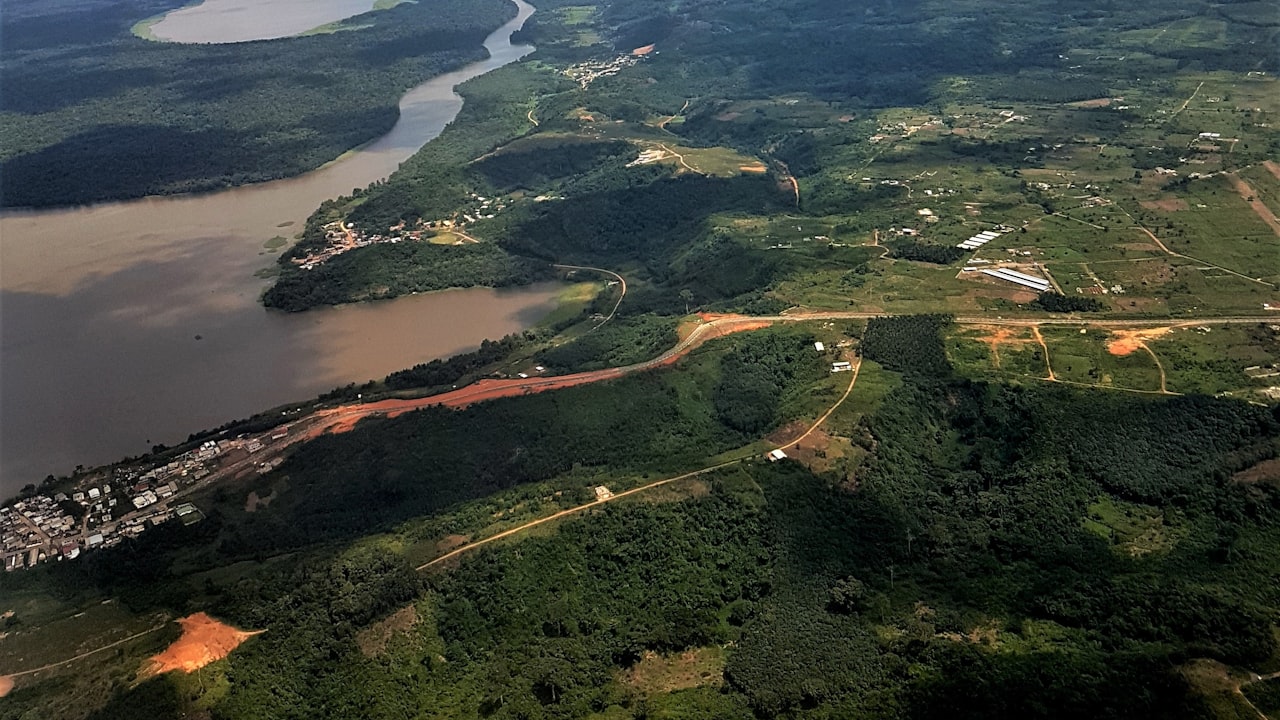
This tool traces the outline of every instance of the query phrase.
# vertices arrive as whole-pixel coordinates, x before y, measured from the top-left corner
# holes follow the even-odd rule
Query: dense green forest
[[[304,716],[414,717],[426,707],[437,717],[1210,718],[1236,702],[1188,672],[1192,659],[1266,673],[1280,665],[1275,631],[1280,603],[1274,549],[1280,538],[1280,488],[1235,480],[1234,473],[1276,455],[1280,422],[1274,409],[1210,397],[1154,398],[1064,387],[996,385],[955,376],[940,357],[945,316],[875,320],[862,335],[868,357],[899,371],[874,410],[832,425],[868,450],[854,476],[811,471],[799,463],[753,461],[723,469],[652,501],[616,503],[509,544],[481,549],[450,568],[417,575],[396,540],[362,542],[216,580],[184,582],[182,572],[368,533],[428,512],[445,514],[391,538],[458,532],[487,517],[493,506],[465,502],[501,489],[518,506],[550,500],[536,484],[566,471],[672,472],[776,426],[779,410],[825,375],[798,329],[731,338],[693,357],[677,371],[483,405],[462,412],[432,411],[362,425],[352,433],[309,444],[282,469],[288,489],[270,507],[237,519],[228,506],[200,526],[167,529],[83,562],[0,578],[11,591],[42,584],[70,595],[103,583],[139,609],[207,607],[244,627],[270,630],[197,676],[168,675],[122,689],[94,717],[171,716],[203,706],[217,718]],[[662,658],[709,657],[709,670],[660,688],[630,680]],[[7,700],[18,715],[58,687],[37,684]],[[1275,704],[1271,686],[1246,688],[1260,708]],[[369,629],[394,612],[414,618],[390,631]]]
[[[1046,311],[1063,313],[1070,312],[1096,312],[1104,310],[1106,306],[1102,300],[1094,297],[1070,296],[1055,292],[1045,292],[1040,294],[1033,304]]]
[[[133,24],[183,3],[170,0],[149,0],[139,3],[81,1],[55,4],[18,0],[8,3],[0,20],[0,74],[5,90],[0,99],[0,175],[0,206],[47,206],[209,189],[298,175],[388,131],[398,118],[398,100],[405,90],[431,76],[482,57],[485,36],[514,14],[514,6],[504,0],[436,0],[406,3],[346,20],[343,26],[365,28],[327,34],[224,45],[194,45],[146,41],[130,33]]]
[[[263,303],[268,307],[295,312],[318,306],[370,300],[455,287],[511,287],[551,279],[553,272],[547,262],[511,255],[491,244],[480,244],[449,246],[421,242],[380,243],[358,252],[344,253],[310,270],[294,269],[281,275],[275,284],[264,293]]]

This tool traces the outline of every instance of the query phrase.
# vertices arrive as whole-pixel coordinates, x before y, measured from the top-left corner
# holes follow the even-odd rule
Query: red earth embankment
[[[700,323],[686,333],[681,333],[681,339],[675,348],[653,360],[629,366],[559,376],[532,378],[484,379],[466,387],[432,396],[405,400],[391,399],[356,405],[347,405],[317,412],[312,418],[317,422],[307,433],[312,437],[325,433],[334,434],[350,431],[361,418],[375,415],[394,417],[433,405],[458,409],[489,400],[527,395],[620,378],[631,373],[671,365],[692,350],[711,339],[725,335],[768,327],[773,322],[745,316],[702,314]]]

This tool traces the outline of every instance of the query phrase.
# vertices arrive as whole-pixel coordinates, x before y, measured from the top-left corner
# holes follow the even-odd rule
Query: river
[[[448,356],[533,324],[553,306],[556,288],[548,285],[510,291],[474,289],[425,294],[384,302],[288,315],[264,310],[257,301],[266,284],[252,274],[275,260],[262,246],[275,235],[292,235],[321,202],[388,175],[455,117],[463,102],[452,90],[456,84],[516,60],[533,49],[508,42],[534,8],[517,0],[519,15],[485,40],[491,58],[437,77],[409,91],[400,102],[401,118],[386,136],[318,170],[293,178],[200,195],[151,198],[52,211],[10,211],[0,217],[0,497],[52,472],[62,474],[78,464],[97,465],[185,439],[190,433],[351,382],[360,382],[437,357]]]

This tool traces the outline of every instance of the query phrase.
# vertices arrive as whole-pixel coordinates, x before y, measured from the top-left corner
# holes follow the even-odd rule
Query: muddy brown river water
[[[432,79],[407,93],[400,103],[401,119],[388,135],[316,171],[298,177],[202,195],[156,198],[50,211],[14,211],[0,214],[0,497],[46,476],[143,452],[153,444],[183,441],[190,433],[351,382],[361,382],[417,363],[474,348],[482,341],[529,327],[553,307],[557,287],[548,285],[509,291],[473,289],[424,294],[390,301],[289,315],[263,310],[257,299],[267,284],[252,273],[273,263],[262,244],[276,235],[291,236],[319,203],[386,176],[447,124],[462,106],[454,85],[518,59],[533,49],[508,42],[534,8],[518,0],[519,16],[488,37],[489,59]]]

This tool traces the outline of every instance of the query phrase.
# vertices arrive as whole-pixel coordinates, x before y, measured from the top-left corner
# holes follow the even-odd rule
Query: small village
[[[269,472],[282,461],[277,451],[288,445],[289,433],[286,425],[259,436],[242,436],[225,440],[210,440],[163,463],[120,466],[82,478],[70,491],[31,495],[0,509],[0,562],[6,571],[30,568],[42,563],[75,559],[85,552],[114,546],[174,519],[187,524],[198,522],[205,516],[196,506],[181,499],[192,491],[223,478],[236,476],[248,471]]]
[[[655,53],[653,44],[633,50],[629,53],[620,55],[610,60],[594,60],[571,65],[563,71],[564,75],[578,82],[584,90],[593,82],[601,78],[616,75],[624,69],[636,65],[641,59]]]
[[[306,256],[292,259],[292,263],[304,270],[311,270],[333,258],[355,249],[383,243],[416,242],[451,234],[456,239],[451,244],[458,245],[479,242],[464,232],[468,226],[482,219],[491,219],[511,206],[512,200],[486,197],[472,191],[469,196],[469,203],[448,218],[428,220],[420,219],[411,226],[402,221],[383,232],[366,233],[353,224],[340,220],[323,225],[327,244],[322,248],[309,252]]]

